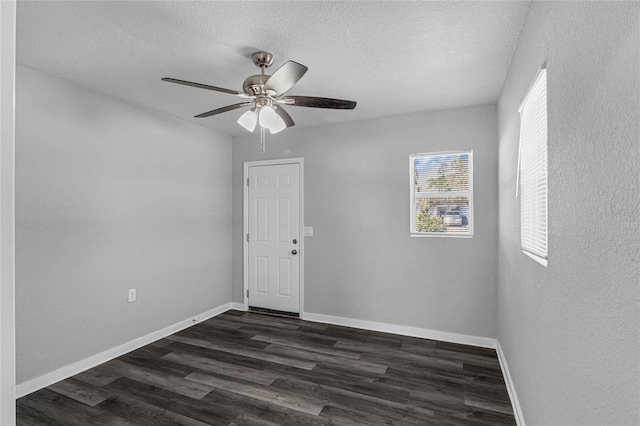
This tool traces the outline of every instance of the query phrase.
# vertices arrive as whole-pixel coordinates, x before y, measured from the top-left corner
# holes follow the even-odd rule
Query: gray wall
[[[500,232],[499,241],[499,341],[505,352],[527,425],[628,425],[640,423],[640,402],[639,208],[640,32],[640,3],[594,2],[533,2],[516,50],[498,107],[500,138],[499,161]],[[519,200],[514,197],[517,160],[519,121],[517,109],[540,66],[546,60],[548,64],[549,228],[549,266],[544,268],[520,252]]]
[[[149,110],[137,108],[105,95],[82,88],[23,67],[18,67],[16,119],[16,280],[17,382],[20,383],[229,302],[231,298],[231,137]],[[128,288],[137,288],[137,302],[127,303]]]
[[[233,255],[233,301],[242,302],[243,275],[242,262],[242,177],[244,161],[279,158],[304,157],[305,224],[314,227],[314,236],[305,239],[305,312],[315,313],[487,337],[495,337],[497,260],[497,127],[495,105],[482,106],[304,129],[293,128],[274,136],[268,135],[266,156],[260,152],[258,134],[233,138]],[[475,236],[471,239],[441,238],[410,238],[409,230],[409,154],[414,153],[460,149],[474,149],[474,180]]]

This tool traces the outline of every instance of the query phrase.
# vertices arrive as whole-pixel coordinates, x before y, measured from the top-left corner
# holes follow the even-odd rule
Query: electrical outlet
[[[128,292],[128,302],[130,303],[136,301],[136,290],[135,288],[133,289],[129,289]]]

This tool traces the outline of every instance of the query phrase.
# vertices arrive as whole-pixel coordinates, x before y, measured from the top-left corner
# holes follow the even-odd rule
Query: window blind
[[[546,266],[548,251],[548,218],[547,209],[548,205],[547,162],[547,86],[546,69],[542,69],[535,80],[519,110],[521,121],[520,129],[519,170],[518,174],[521,203],[521,246],[524,253],[534,255],[534,259]]]

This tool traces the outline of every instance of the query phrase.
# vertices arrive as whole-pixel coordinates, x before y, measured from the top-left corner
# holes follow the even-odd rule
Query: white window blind
[[[473,236],[473,212],[472,151],[457,151],[419,154],[410,155],[411,207],[411,236]]]
[[[548,198],[547,169],[547,88],[546,69],[542,69],[531,87],[520,108],[520,137],[518,175],[521,204],[521,245],[522,251],[543,265],[547,266],[548,244],[548,225],[547,202]]]

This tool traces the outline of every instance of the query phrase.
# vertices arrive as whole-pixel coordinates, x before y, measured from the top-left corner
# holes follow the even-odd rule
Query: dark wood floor
[[[516,424],[495,351],[487,349],[244,312],[230,311],[221,315],[17,400],[18,425],[191,425],[491,425]]]

